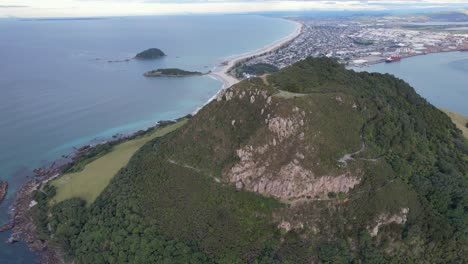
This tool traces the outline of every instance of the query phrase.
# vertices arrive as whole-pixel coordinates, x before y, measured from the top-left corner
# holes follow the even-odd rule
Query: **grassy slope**
[[[147,142],[157,137],[161,137],[185,124],[187,120],[182,120],[175,124],[164,127],[156,130],[152,133],[132,140],[126,141],[114,147],[112,151],[87,164],[82,171],[79,172],[66,174],[52,182],[53,186],[57,187],[57,193],[52,202],[57,203],[72,198],[80,198],[84,200],[88,203],[92,203],[96,198],[104,189],[121,168],[125,167],[132,156],[139,149]]]
[[[468,122],[468,117],[451,111],[444,109],[441,110],[448,115],[456,125],[463,133],[464,137],[468,139],[468,129],[466,126],[466,125]]]

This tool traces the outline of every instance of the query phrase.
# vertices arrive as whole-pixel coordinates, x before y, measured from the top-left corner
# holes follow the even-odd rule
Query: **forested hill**
[[[60,246],[68,258],[83,263],[468,263],[468,153],[467,142],[447,116],[422,98],[406,83],[390,75],[348,71],[334,60],[325,58],[308,58],[267,77],[246,80],[224,91],[179,129],[163,137],[151,141],[138,151],[127,166],[119,172],[95,202],[89,205],[78,199],[67,200],[47,209],[51,214],[36,222],[43,232],[43,237]],[[46,187],[40,204],[44,205],[54,191]]]
[[[157,48],[150,48],[139,53],[134,57],[137,59],[148,60],[160,58],[166,56],[166,55],[164,52]]]

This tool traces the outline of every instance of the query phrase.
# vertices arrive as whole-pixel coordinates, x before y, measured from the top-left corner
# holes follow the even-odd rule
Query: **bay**
[[[402,79],[410,84],[417,92],[431,103],[438,107],[447,109],[468,116],[468,52],[457,52],[434,53],[426,55],[421,55],[403,59],[399,62],[375,64],[364,68],[352,68],[357,71],[363,71],[385,73],[393,74],[397,77]]]

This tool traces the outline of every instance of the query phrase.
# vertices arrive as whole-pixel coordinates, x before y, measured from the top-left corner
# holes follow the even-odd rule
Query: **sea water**
[[[179,78],[146,78],[141,75],[146,71],[161,68],[175,67],[186,70],[206,72],[233,55],[244,53],[261,48],[292,33],[296,26],[293,22],[281,19],[250,15],[175,16],[74,19],[0,19],[0,179],[9,181],[10,186],[7,198],[0,208],[0,224],[8,220],[7,211],[16,191],[27,179],[33,169],[71,152],[72,148],[100,139],[108,138],[117,133],[128,133],[154,125],[157,121],[177,118],[190,113],[200,107],[222,87],[221,82],[207,76]],[[10,232],[5,232],[0,235],[0,263],[31,263],[37,260],[36,256],[28,251],[24,243],[3,244]],[[167,56],[157,60],[146,61],[134,60],[127,62],[108,62],[129,59],[139,52],[152,47],[161,49]]]
[[[434,53],[426,55],[422,55],[403,59],[399,62],[375,64],[369,67],[359,68],[354,68],[354,70],[384,73],[392,74],[406,81],[423,97],[436,106],[460,113],[468,117],[468,52],[457,52]]]

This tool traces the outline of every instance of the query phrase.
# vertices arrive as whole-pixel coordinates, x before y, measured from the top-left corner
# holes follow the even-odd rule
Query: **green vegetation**
[[[54,204],[72,198],[79,198],[84,200],[89,204],[93,202],[96,198],[106,187],[117,172],[126,165],[135,152],[139,149],[147,142],[157,137],[160,137],[171,132],[186,123],[187,120],[182,120],[177,123],[159,128],[149,134],[130,140],[124,142],[114,146],[102,147],[106,150],[104,151],[98,145],[96,155],[89,157],[90,161],[81,160],[69,171],[77,171],[75,172],[66,174],[50,183],[56,188],[56,194],[52,201]]]
[[[453,122],[457,127],[457,128],[461,130],[465,138],[468,139],[468,117],[454,112],[448,110],[442,109],[442,111],[448,115],[452,120]]]
[[[144,76],[149,77],[181,77],[186,76],[203,75],[203,73],[195,71],[187,71],[175,68],[168,68],[166,69],[160,69],[149,71],[144,74]]]
[[[42,236],[61,246],[68,257],[80,263],[468,263],[468,146],[460,131],[445,114],[424,100],[406,83],[390,75],[348,71],[334,60],[325,58],[310,58],[268,76],[267,81],[255,77],[235,85],[236,96],[213,101],[177,130],[150,140],[134,154],[126,166],[120,169],[100,195],[88,207],[82,199],[68,199],[48,207],[48,201],[55,199],[55,188],[48,186],[36,193],[38,204],[33,211],[35,221]],[[312,201],[285,206],[274,199],[251,192],[236,190],[225,175],[240,159],[237,151],[245,146],[260,146],[273,140],[263,112],[270,100],[268,113],[277,118],[304,111],[303,139],[290,137],[280,148],[269,148],[257,162],[261,164],[271,157],[279,161],[268,168],[277,171],[299,153],[307,153],[301,161],[304,167],[313,171],[315,177],[333,177],[347,173],[360,176],[360,183],[349,192],[328,192]],[[382,224],[376,233],[371,232],[378,218],[401,214],[406,207],[405,221],[400,224]],[[365,148],[344,166],[337,160],[345,154],[357,152],[364,143]],[[248,95],[241,99],[239,94],[257,94],[253,103]],[[284,221],[291,223],[291,230],[278,225]],[[281,96],[282,92],[292,96]]]
[[[346,194],[342,192],[339,192],[338,194],[338,198],[341,199],[345,199],[346,198]]]
[[[102,144],[99,144],[94,147],[90,148],[89,152],[88,152],[84,155],[77,157],[69,167],[65,169],[64,173],[71,173],[78,172],[82,171],[87,164],[99,158],[108,153],[112,150],[114,146],[122,142],[121,140],[115,140],[117,141],[113,141]]]
[[[43,190],[38,190],[34,191],[33,195],[33,199],[37,202],[36,206],[32,207],[30,212],[36,226],[36,231],[39,238],[45,240],[49,238],[50,234],[48,227],[49,220],[48,217],[48,202],[51,198],[55,196],[56,192],[56,188],[50,185],[46,185]]]
[[[238,77],[242,77],[244,73],[252,75],[258,76],[269,73],[273,73],[279,71],[279,68],[274,65],[263,63],[256,63],[258,64],[248,65],[243,65],[239,66],[235,69],[236,71],[236,76]]]
[[[355,44],[362,45],[370,45],[374,44],[374,41],[373,40],[361,39],[356,39],[353,41]]]
[[[135,57],[137,59],[141,59],[145,60],[150,59],[157,59],[167,55],[159,49],[157,48],[151,48],[137,54]]]
[[[365,222],[365,216],[374,214],[380,208],[387,208],[391,211],[407,206],[412,210],[405,230],[400,233],[404,238],[398,243],[400,248],[392,254],[392,259],[424,259],[423,252],[431,252],[430,262],[459,262],[467,256],[467,227],[464,223],[468,220],[466,209],[468,205],[468,166],[467,159],[468,147],[461,133],[446,115],[419,96],[408,84],[392,76],[366,72],[358,73],[344,70],[343,66],[328,59],[308,59],[275,75],[269,76],[269,82],[281,89],[295,92],[312,93],[342,92],[354,96],[366,121],[362,128],[363,139],[367,147],[366,151],[361,155],[365,157],[382,157],[381,161],[364,165],[368,174],[359,189],[380,190],[363,194],[351,194],[352,201],[348,206],[350,214]],[[381,237],[381,242],[373,241],[373,245],[384,252],[388,252],[389,243],[396,235],[389,232]],[[404,249],[417,242],[418,252]]]

